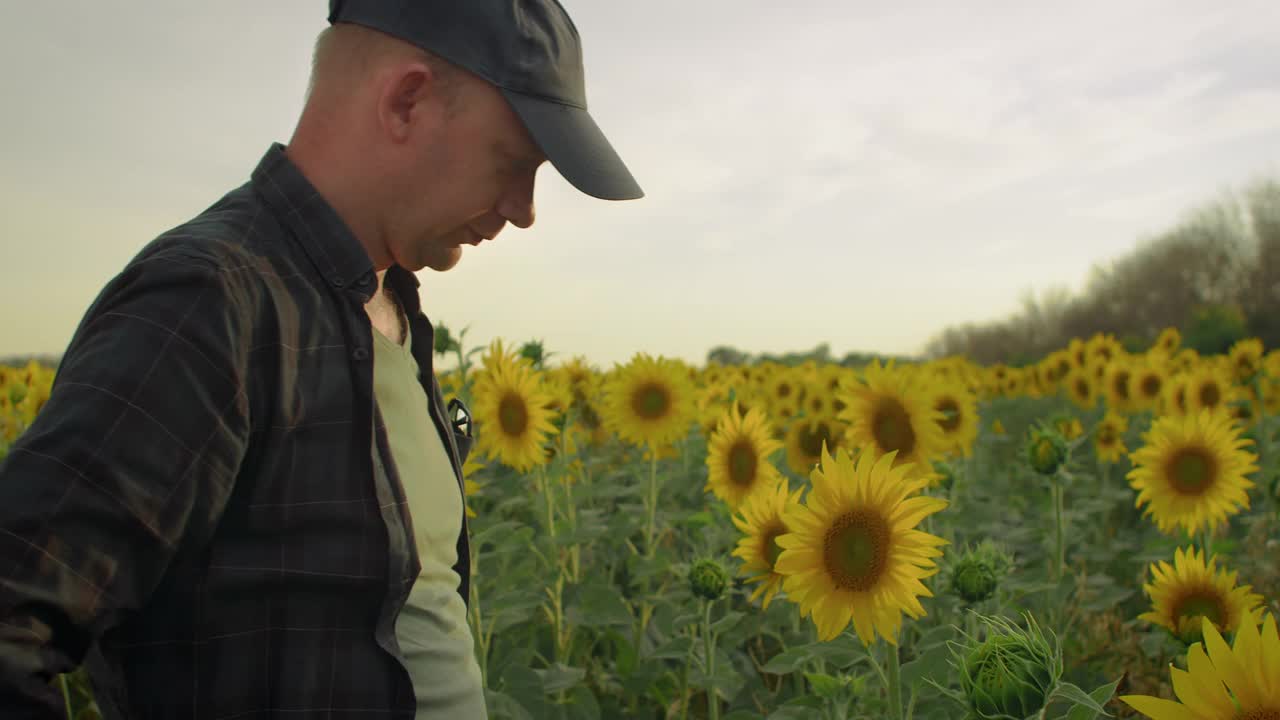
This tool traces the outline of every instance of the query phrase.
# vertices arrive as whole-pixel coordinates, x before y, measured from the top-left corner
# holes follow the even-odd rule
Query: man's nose
[[[498,208],[499,214],[513,225],[522,229],[526,229],[534,224],[536,216],[533,196],[534,192],[534,178],[530,177],[527,181],[513,187],[503,195]]]
[[[500,209],[500,214],[513,225],[522,229],[526,229],[533,225],[536,215],[534,204],[531,197],[524,200],[508,200]]]

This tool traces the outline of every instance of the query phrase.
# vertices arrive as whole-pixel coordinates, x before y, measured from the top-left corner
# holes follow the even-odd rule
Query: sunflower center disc
[[[1114,377],[1113,382],[1113,387],[1115,395],[1122,400],[1128,400],[1128,387],[1130,376],[1129,372],[1117,372]]]
[[[1221,402],[1222,394],[1219,388],[1214,384],[1207,384],[1200,389],[1199,396],[1201,405],[1208,408],[1213,408],[1218,406]]]
[[[1146,376],[1141,383],[1141,389],[1144,397],[1151,399],[1159,397],[1162,385],[1160,379],[1154,376]]]
[[[771,569],[775,566],[777,561],[783,550],[777,543],[777,539],[787,532],[786,528],[780,525],[775,525],[763,534],[762,550],[762,554]]]
[[[1091,389],[1089,383],[1090,382],[1082,377],[1077,379],[1074,386],[1076,394],[1079,398],[1086,399],[1091,395]]]
[[[1098,435],[1098,443],[1104,446],[1108,446],[1113,445],[1117,437],[1117,434],[1114,428],[1109,425],[1104,425],[1099,428]]]
[[[1174,618],[1178,620],[1186,619],[1193,620],[1202,617],[1208,618],[1214,624],[1220,628],[1225,624],[1226,614],[1222,599],[1219,595],[1211,591],[1198,590],[1189,593],[1178,600],[1172,609]],[[1199,623],[1194,623],[1198,629]]]
[[[828,449],[832,446],[830,432],[825,423],[818,422],[813,426],[803,427],[800,432],[799,443],[802,451],[809,457],[816,458],[821,457],[822,444],[825,440]]]
[[[516,394],[508,394],[502,398],[498,410],[499,423],[504,434],[515,437],[522,436],[526,431],[528,423],[528,415],[524,400]]]
[[[916,440],[908,413],[896,399],[885,399],[877,407],[873,416],[872,429],[876,442],[885,452],[897,450],[899,461],[913,452]]]
[[[1183,495],[1200,495],[1213,485],[1215,476],[1213,459],[1202,448],[1192,447],[1178,450],[1169,463],[1169,478],[1175,490]]]
[[[936,402],[935,409],[943,413],[944,417],[939,423],[940,427],[947,433],[954,432],[959,426],[961,421],[960,410],[957,402],[948,396]]]
[[[1261,709],[1251,711],[1238,716],[1237,720],[1280,720],[1280,709]]]
[[[646,420],[655,420],[664,417],[668,410],[670,403],[670,399],[667,391],[663,386],[656,384],[643,384],[632,394],[632,408],[636,415]]]
[[[833,522],[824,539],[824,564],[829,576],[839,589],[852,591],[865,591],[873,588],[887,566],[890,534],[888,525],[879,514],[871,510],[856,510],[840,517]]]
[[[786,383],[782,383],[777,386],[776,395],[779,399],[784,399],[790,396],[792,390],[790,385]]]
[[[754,444],[749,440],[740,440],[731,447],[728,456],[728,470],[730,482],[739,487],[750,487],[755,483],[758,463],[757,453]]]

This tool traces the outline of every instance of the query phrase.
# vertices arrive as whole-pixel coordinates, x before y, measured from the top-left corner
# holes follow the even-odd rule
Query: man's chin
[[[433,248],[422,256],[422,267],[418,269],[429,268],[438,272],[445,272],[457,265],[462,255],[462,249],[458,246]]]

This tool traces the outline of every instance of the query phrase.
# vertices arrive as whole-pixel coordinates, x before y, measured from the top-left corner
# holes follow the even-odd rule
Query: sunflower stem
[[[657,496],[657,450],[654,446],[650,450],[651,457],[647,507],[646,546],[645,550],[648,558],[655,557],[655,531]]]
[[[477,547],[473,544],[470,548],[471,561],[470,566],[471,570],[470,595],[470,608],[472,612],[473,619],[472,623],[476,641],[483,688],[488,688],[487,680],[488,676],[487,662],[488,654],[488,642],[483,630],[483,620],[478,587],[478,564],[479,560]]]
[[[1212,542],[1213,530],[1210,526],[1206,525],[1202,532],[1202,546],[1205,562],[1208,562],[1212,554]]]
[[[689,669],[695,661],[694,654],[694,644],[691,642],[682,672],[681,679],[681,720],[687,720],[690,699],[689,686]],[[685,630],[691,635],[695,634],[693,629]]]
[[[903,714],[901,695],[900,666],[899,649],[897,644],[886,643],[887,657],[886,667],[888,702],[891,720],[903,720]]]
[[[1055,569],[1054,579],[1060,581],[1065,575],[1065,553],[1063,523],[1063,490],[1060,475],[1054,474],[1052,488],[1052,500],[1055,519]]]
[[[704,600],[704,608],[703,629],[706,660],[705,665],[707,676],[707,700],[710,720],[719,720],[719,703],[715,687],[715,638],[711,628],[711,617],[714,601]]]
[[[803,697],[805,693],[805,681],[803,673],[792,673],[795,684],[795,697]],[[798,612],[790,613],[793,623],[793,628],[798,641],[803,643],[803,630],[800,616]],[[784,650],[787,649],[784,642]]]
[[[646,516],[644,558],[648,561],[655,557],[655,527],[657,496],[657,447],[650,445],[649,449],[651,457],[648,492],[645,494]],[[649,576],[647,575],[641,583],[640,593],[642,598],[640,620],[636,628],[635,643],[635,650],[639,654],[642,642],[652,610],[652,605],[648,602],[649,584]]]
[[[554,524],[554,508],[552,496],[552,491],[546,473],[545,466],[540,465],[538,469],[538,479],[539,487],[544,496],[546,508],[546,527],[549,535],[553,540],[556,536]]]
[[[72,709],[72,705],[70,697],[68,683],[66,674],[64,673],[59,675],[59,679],[66,710],[68,720],[74,720]]]

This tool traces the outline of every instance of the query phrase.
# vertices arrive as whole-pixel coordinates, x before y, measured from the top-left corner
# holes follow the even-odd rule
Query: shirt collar
[[[251,182],[283,223],[295,236],[312,262],[330,284],[339,289],[347,288],[364,295],[366,302],[377,288],[372,262],[367,252],[343,220],[285,153],[285,146],[277,142],[271,145],[253,172]],[[416,277],[406,271],[417,287]]]

